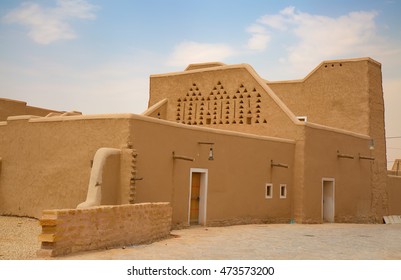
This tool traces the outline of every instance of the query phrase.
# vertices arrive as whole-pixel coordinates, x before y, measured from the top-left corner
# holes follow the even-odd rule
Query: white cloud
[[[247,32],[251,33],[252,37],[248,40],[247,47],[248,49],[258,51],[262,51],[266,49],[267,45],[270,40],[270,37],[264,27],[260,25],[254,24],[247,28]]]
[[[202,43],[190,41],[186,41],[176,45],[172,54],[168,60],[168,64],[171,66],[187,66],[188,64],[195,63],[207,62],[216,61],[222,61],[226,58],[235,55],[236,51],[231,47],[225,44]]]
[[[95,19],[96,17],[97,16],[93,13],[97,10],[97,7],[91,4],[84,0],[57,0],[58,6],[55,10],[58,13],[63,17],[67,16],[70,17],[74,17],[82,19]]]
[[[60,40],[68,40],[76,38],[76,34],[69,23],[73,18],[84,19],[94,19],[96,7],[83,0],[57,0],[57,4],[56,7],[48,8],[35,3],[23,3],[17,8],[11,11],[5,15],[4,20],[7,22],[20,24],[24,26],[28,29],[28,36],[37,43],[42,44],[48,44]]]
[[[273,40],[282,44],[282,46],[275,46],[275,50],[280,51],[279,55],[276,54],[277,59],[292,75],[305,75],[323,60],[341,58],[370,56],[374,58],[380,58],[385,53],[391,51],[380,37],[375,22],[378,13],[374,11],[363,11],[353,12],[337,17],[333,17],[311,14],[298,11],[295,7],[289,6],[275,14],[264,15],[258,19],[245,30],[250,36],[243,48],[234,48],[226,44],[212,44],[193,42],[183,42],[177,45],[169,60],[169,65],[180,66],[195,62],[201,62],[217,60],[222,60],[231,56],[265,51],[271,45]]]
[[[370,56],[373,49],[380,48],[378,43],[379,39],[376,30],[375,18],[378,12],[372,11],[368,11],[352,12],[336,18],[332,17],[318,15],[314,15],[298,11],[293,7],[288,7],[276,14],[263,16],[257,22],[264,25],[270,32],[287,32],[288,38],[297,39],[295,43],[292,43],[286,46],[287,57],[283,60],[300,70],[310,70],[322,60],[329,59],[352,56]]]
[[[266,29],[262,26],[257,24],[254,24],[250,26],[246,29],[247,32],[252,33],[257,33],[262,34],[266,33]]]
[[[282,30],[283,31],[288,29],[288,24],[292,22],[293,20],[287,15],[292,15],[296,8],[291,6],[286,8],[279,12],[279,14],[275,15],[266,15],[261,17],[258,21],[258,22],[270,27],[274,29]]]

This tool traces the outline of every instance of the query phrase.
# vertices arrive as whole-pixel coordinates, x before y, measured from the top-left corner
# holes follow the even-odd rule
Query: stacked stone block
[[[143,203],[139,204],[131,204],[95,207],[83,209],[66,209],[44,210],[40,223],[42,227],[42,233],[38,236],[41,243],[41,248],[38,252],[38,257],[48,257],[68,254],[81,251],[100,249],[105,249],[113,247],[147,243],[167,237],[170,233],[172,216],[172,209],[169,203]]]

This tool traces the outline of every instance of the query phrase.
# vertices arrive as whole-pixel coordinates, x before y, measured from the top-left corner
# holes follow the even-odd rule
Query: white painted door
[[[322,192],[323,192],[322,199],[322,214],[323,222],[327,222],[332,223],[334,222],[335,200],[334,185],[334,179],[323,179],[322,182],[323,187]]]

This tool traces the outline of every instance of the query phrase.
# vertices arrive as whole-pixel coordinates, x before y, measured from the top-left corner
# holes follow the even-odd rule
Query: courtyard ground
[[[321,259],[356,260],[383,260],[390,259],[401,260],[401,224],[386,225],[382,224],[321,224],[315,225],[295,224],[260,224],[256,225],[242,225],[226,227],[205,227],[197,226],[180,230],[172,230],[171,237],[151,244],[123,247],[97,251],[83,252],[57,258],[61,259],[118,260],[183,259],[187,260],[202,259],[206,260],[235,259],[317,260]],[[36,252],[40,246],[38,236],[41,230],[37,220],[26,218],[8,217],[0,216],[0,259],[37,259]]]

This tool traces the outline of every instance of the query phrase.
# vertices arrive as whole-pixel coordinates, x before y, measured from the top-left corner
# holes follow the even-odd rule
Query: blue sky
[[[78,110],[86,114],[127,112],[140,113],[146,109],[149,89],[149,75],[183,70],[189,62],[221,61],[228,64],[237,63],[248,63],[264,78],[271,80],[302,79],[323,60],[369,56],[382,63],[386,110],[386,130],[388,136],[401,136],[401,18],[401,1],[345,0],[322,1],[318,0],[301,1],[235,0],[172,1],[150,0],[145,1],[125,0],[116,1],[96,0],[53,0],[31,1],[1,0],[0,5],[0,97],[27,101],[29,105],[69,111]],[[388,161],[401,157],[401,139],[388,140]]]

